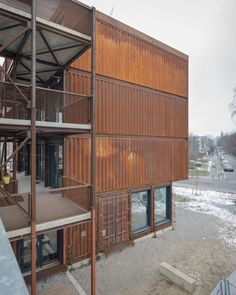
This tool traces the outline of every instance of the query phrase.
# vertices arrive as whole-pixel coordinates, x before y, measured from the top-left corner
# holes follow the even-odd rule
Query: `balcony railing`
[[[84,124],[88,124],[90,121],[90,100],[88,95],[73,93],[52,89],[37,87],[36,90],[36,120],[38,121],[63,123]],[[7,81],[0,81],[0,118],[15,119],[30,120],[30,115],[31,87],[22,84],[6,82]]]
[[[77,181],[64,176],[63,177],[63,187],[54,189],[42,188],[42,190],[36,192],[36,228],[37,232],[45,231],[49,229],[76,223],[90,218],[90,207],[91,203],[90,196],[90,185],[86,184],[82,184]],[[9,237],[13,238],[19,235],[18,230],[24,230],[19,234],[30,234],[31,198],[31,193],[10,194],[3,190],[1,185],[0,208],[0,215],[7,232],[9,233]]]

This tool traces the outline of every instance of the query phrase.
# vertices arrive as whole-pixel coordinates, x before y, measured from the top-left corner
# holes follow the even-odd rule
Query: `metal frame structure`
[[[30,112],[30,120],[0,118],[0,136],[4,138],[5,154],[7,138],[12,138],[15,150],[9,158],[2,157],[1,172],[5,168],[7,163],[13,158],[13,162],[16,163],[16,155],[20,149],[24,146],[27,141],[31,141],[31,191],[28,195],[30,203],[28,211],[24,212],[29,218],[30,225],[31,247],[31,294],[36,295],[36,244],[39,225],[36,224],[36,148],[37,136],[51,136],[55,131],[58,136],[64,137],[68,135],[90,131],[91,137],[91,184],[77,183],[77,187],[90,187],[91,209],[92,243],[91,266],[91,294],[96,295],[96,100],[95,96],[96,90],[96,12],[95,8],[90,8],[91,12],[91,38],[88,38],[86,35],[38,17],[36,9],[36,0],[31,0],[31,14],[22,10],[17,15],[17,9],[11,6],[10,0],[7,6],[0,2],[0,17],[10,17],[14,22],[4,26],[0,27],[0,33],[10,29],[17,29],[16,33],[4,44],[0,44],[0,55],[14,60],[8,70],[1,66],[0,70],[3,74],[3,78],[0,82],[0,88],[4,88],[8,84],[12,85],[14,92],[13,99],[11,98],[7,101],[4,96],[3,104],[24,102],[26,107]],[[91,93],[87,96],[82,94],[72,93],[84,99],[88,99],[90,103],[90,129],[88,124],[84,125],[66,123],[62,124],[54,122],[38,122],[36,116],[37,90],[45,90],[64,95],[73,94],[66,91],[62,91],[44,88],[49,86],[52,79],[59,71],[63,71],[70,63],[84,53],[89,48],[91,48]],[[75,40],[74,44],[66,45],[54,48],[50,45],[45,35],[43,30],[47,30],[59,36],[69,37]],[[63,64],[60,63],[56,54],[58,52],[63,52],[71,49],[80,49],[76,53]],[[46,49],[37,52],[37,37],[39,34],[44,43]],[[1,194],[14,202],[14,198],[1,187]],[[30,51],[27,55],[23,51],[31,35]],[[10,46],[20,39],[20,42],[16,51],[8,50]],[[25,94],[23,90],[24,87],[31,90],[30,100]],[[41,58],[46,54],[50,54],[53,61],[48,61]],[[27,86],[17,83],[19,80],[31,84]],[[24,139],[18,146],[16,142],[17,137]],[[47,68],[37,70],[37,65],[42,65]],[[54,221],[54,228],[58,228],[61,224]],[[48,79],[44,80],[40,74],[47,74]],[[21,72],[18,71],[18,66],[21,66]],[[38,87],[37,84],[43,85],[45,87]],[[30,65],[25,63],[25,61],[30,61]],[[14,163],[14,174],[16,169]],[[25,229],[26,234],[29,229]],[[23,210],[18,203],[20,209]],[[74,218],[72,222],[74,226]]]

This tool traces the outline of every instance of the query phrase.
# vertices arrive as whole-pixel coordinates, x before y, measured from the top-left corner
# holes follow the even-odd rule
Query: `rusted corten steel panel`
[[[151,38],[111,18],[98,13],[97,26],[97,41],[96,46],[97,64],[96,62],[97,73],[106,76],[155,89],[180,96],[184,97],[188,97],[188,57],[185,55]],[[90,53],[88,51],[71,65],[73,67],[88,71],[90,70]]]
[[[114,193],[107,195],[98,195],[97,199],[98,225],[98,234],[99,246],[98,244],[100,250],[104,250],[109,247],[116,245],[116,244],[125,242],[129,240],[129,208],[128,194],[120,192],[118,193]]]
[[[74,263],[80,260],[90,257],[91,253],[91,224],[90,222],[86,222],[81,224],[65,229],[66,241],[66,263],[69,264]]]
[[[143,138],[139,137],[120,137],[97,136],[96,146],[97,177],[96,182],[97,192],[103,192],[113,190],[117,190],[148,185],[153,185],[170,183],[174,180],[187,178],[187,140],[179,140],[175,142],[173,139],[155,138],[147,137]],[[78,136],[68,138],[65,143],[65,168],[67,176],[73,178],[86,182],[90,182],[90,160],[89,137]]]
[[[186,141],[174,141],[172,144],[172,164],[173,162],[172,169],[172,177],[173,181],[178,180],[184,179],[188,178],[188,142]]]
[[[63,113],[63,117],[65,122],[72,123],[76,123],[87,124],[89,120],[89,103],[87,98],[80,97],[71,95],[65,95]],[[86,95],[90,95],[91,87],[91,76],[90,74],[84,75],[83,80],[79,79],[76,75],[73,75],[68,72],[65,75],[65,82],[66,80],[65,90],[75,93],[78,93]]]
[[[102,76],[97,74],[96,86],[97,112],[97,133],[104,134],[144,135],[147,136],[157,136],[178,137],[187,138],[188,134],[187,126],[188,114],[188,103],[187,99],[183,98],[144,87]],[[90,81],[88,73],[72,69],[67,72],[66,78],[67,84],[67,88],[74,92],[79,91],[85,94],[89,94],[89,90]],[[69,115],[71,121],[74,116],[77,121],[79,116],[88,110],[80,105],[81,109],[77,111],[76,107]]]

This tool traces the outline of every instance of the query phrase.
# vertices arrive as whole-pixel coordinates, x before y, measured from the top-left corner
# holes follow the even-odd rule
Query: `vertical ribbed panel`
[[[121,192],[122,193],[116,193],[109,195],[99,195],[97,199],[98,207],[98,211],[97,209],[98,215],[99,225],[98,230],[99,230],[98,234],[100,245],[99,245],[102,250],[119,243],[124,242],[129,240],[129,223],[128,219],[129,215],[128,206],[128,195]]]
[[[66,229],[66,245],[67,243],[66,252],[67,264],[70,264],[86,258],[90,256],[91,252],[91,224],[90,222],[86,222]]]
[[[166,92],[175,94],[184,97],[188,97],[188,60],[142,39],[142,38],[136,36],[103,21],[98,19],[97,22],[97,42],[96,46],[97,62],[97,73],[103,75],[114,78]],[[90,53],[89,51],[73,63],[73,67],[88,71],[90,70]]]
[[[188,134],[187,126],[188,110],[188,103],[187,99],[180,98],[176,96],[164,93],[139,86],[100,76],[97,76],[97,97],[97,133],[105,134],[159,136],[187,138]],[[90,83],[89,75],[85,72],[70,70],[67,74],[68,79],[67,86],[72,92],[78,91],[87,94]],[[82,104],[78,106],[78,110],[72,106],[72,111],[69,115],[71,120],[76,120],[83,114],[87,114],[87,110]]]
[[[186,178],[187,174],[187,141],[176,141],[165,139],[121,138],[123,137],[115,138],[103,137],[99,136],[96,141],[97,179],[97,192],[123,189],[148,185],[153,185],[169,183],[174,180]],[[89,138],[83,137],[75,137],[73,138],[68,138],[65,145],[65,175],[89,183],[90,179],[90,150],[89,148],[90,142]]]

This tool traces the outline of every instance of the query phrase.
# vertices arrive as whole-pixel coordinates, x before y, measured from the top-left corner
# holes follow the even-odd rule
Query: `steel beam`
[[[26,43],[30,34],[30,30],[27,30],[25,33],[23,38],[17,50],[15,57],[15,63],[16,63]]]
[[[36,0],[32,0],[31,5],[31,85],[31,97],[31,156],[31,295],[36,295],[36,242],[37,238],[36,233]]]
[[[18,86],[8,74],[1,65],[0,67],[0,72],[1,70],[8,79],[9,79],[12,84],[17,90],[27,103],[28,104],[29,102],[25,95],[24,94]]]
[[[41,30],[39,31],[41,38],[42,38],[44,42],[51,54],[54,60],[59,67],[60,65],[53,51],[46,38]]]
[[[11,40],[10,40],[5,44],[0,47],[0,53],[5,49],[11,45],[13,43],[28,30],[28,28],[24,28],[24,29],[11,38]]]
[[[31,73],[31,69],[27,66],[21,61],[20,60],[20,64],[27,70],[28,70],[28,74]],[[40,81],[42,83],[46,82],[44,81],[36,74],[36,76]],[[20,74],[17,74],[17,78],[19,75]]]
[[[24,24],[22,23],[18,23],[16,24],[10,25],[0,28],[0,31],[2,31],[14,28],[18,26],[22,26]]]
[[[84,45],[81,43],[79,43],[77,44],[64,46],[56,48],[53,49],[53,52],[63,51],[64,50],[76,48],[76,47]],[[50,50],[42,50],[44,51],[39,51],[37,52],[37,56],[44,54],[50,53]]]
[[[92,9],[92,23],[91,34],[92,38],[91,59],[91,91],[92,97],[91,120],[91,186],[92,184],[91,191],[91,208],[92,230],[92,242],[91,265],[91,295],[96,295],[96,11],[94,7]]]

